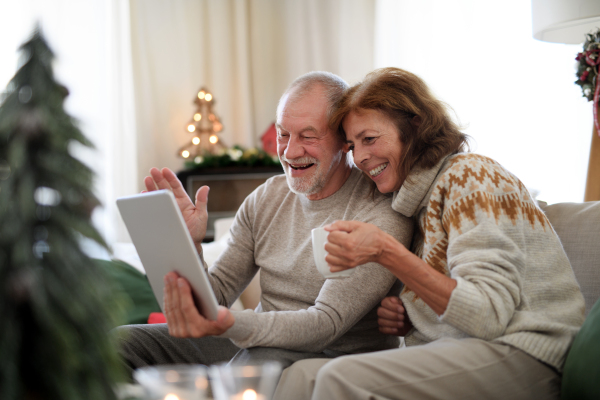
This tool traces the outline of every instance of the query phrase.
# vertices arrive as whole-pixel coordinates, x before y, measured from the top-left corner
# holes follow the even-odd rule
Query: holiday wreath
[[[597,84],[598,78],[598,70],[600,62],[600,28],[595,31],[586,35],[586,39],[583,46],[583,51],[577,54],[576,60],[577,62],[577,70],[576,74],[578,79],[575,83],[581,87],[583,94],[588,100],[594,102],[593,112],[594,116],[594,123],[599,134],[600,134],[600,123],[598,120],[598,105],[600,97],[600,85]]]

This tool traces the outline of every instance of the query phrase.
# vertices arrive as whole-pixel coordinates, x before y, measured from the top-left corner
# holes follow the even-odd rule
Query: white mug
[[[329,266],[325,260],[327,253],[324,247],[327,241],[328,232],[322,227],[316,228],[311,230],[314,260],[318,271],[327,279],[343,278],[348,277],[354,273],[355,268],[350,269],[337,272],[331,272]]]

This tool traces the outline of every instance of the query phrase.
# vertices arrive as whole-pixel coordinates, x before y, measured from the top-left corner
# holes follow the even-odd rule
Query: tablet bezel
[[[164,277],[168,272],[174,271],[186,279],[190,284],[195,303],[200,313],[209,320],[217,320],[218,303],[211,286],[196,248],[187,228],[186,224],[172,192],[168,190],[155,191],[118,198],[116,202],[124,222],[146,272],[149,281],[156,298],[164,313],[163,299]]]

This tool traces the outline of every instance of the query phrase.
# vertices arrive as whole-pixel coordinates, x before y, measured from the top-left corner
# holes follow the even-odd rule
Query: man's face
[[[317,86],[298,98],[292,99],[287,95],[282,101],[277,122],[277,151],[285,172],[290,189],[295,193],[305,194],[311,200],[317,200],[333,194],[338,188],[331,188],[330,182],[332,177],[340,173],[343,167],[343,144],[327,126],[327,109],[328,103],[321,87]]]

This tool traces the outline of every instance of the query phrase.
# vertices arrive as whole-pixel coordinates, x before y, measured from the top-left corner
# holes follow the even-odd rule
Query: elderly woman
[[[352,150],[355,164],[371,178],[378,191],[393,194],[393,210],[413,219],[417,228],[410,250],[372,224],[350,221],[338,221],[328,226],[327,260],[333,272],[356,267],[369,262],[377,262],[395,274],[405,285],[399,300],[385,299],[379,311],[380,329],[387,333],[405,334],[405,348],[359,355],[345,356],[335,360],[307,360],[296,364],[286,371],[278,388],[278,397],[325,399],[504,399],[559,398],[560,378],[567,351],[584,318],[584,302],[568,260],[551,225],[519,179],[490,158],[466,152],[466,137],[451,120],[443,104],[431,94],[425,83],[414,74],[395,68],[375,70],[346,93],[333,119]]]

